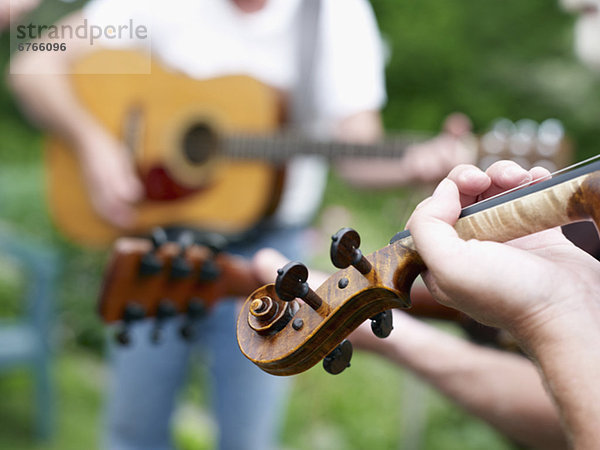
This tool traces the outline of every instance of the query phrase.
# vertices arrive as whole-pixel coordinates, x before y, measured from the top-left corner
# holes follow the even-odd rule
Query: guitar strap
[[[319,39],[321,0],[303,0],[300,6],[298,36],[298,80],[292,94],[291,104],[292,120],[294,126],[299,127],[309,119],[312,115],[314,107],[314,68],[317,55],[317,48]]]

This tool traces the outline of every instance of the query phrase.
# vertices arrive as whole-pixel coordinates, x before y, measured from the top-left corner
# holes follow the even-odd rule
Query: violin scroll
[[[307,285],[308,269],[300,263],[295,262],[289,263],[278,271],[276,283],[259,288],[248,299],[243,306],[237,322],[238,343],[244,355],[265,371],[277,375],[290,375],[302,372],[324,359],[325,370],[336,375],[349,366],[352,350],[350,342],[342,343],[353,330],[366,320],[373,318],[375,324],[373,329],[379,337],[385,337],[391,330],[391,314],[385,312],[391,308],[406,308],[410,305],[409,294],[411,285],[416,277],[424,268],[423,263],[412,247],[410,238],[389,245],[378,251],[366,256],[361,256],[370,268],[366,275],[350,264],[330,277],[314,291]],[[338,247],[344,253],[354,254],[360,241],[355,230],[346,229],[337,241]],[[283,313],[280,308],[286,305],[294,305]],[[263,322],[257,325],[258,318],[264,318]]]

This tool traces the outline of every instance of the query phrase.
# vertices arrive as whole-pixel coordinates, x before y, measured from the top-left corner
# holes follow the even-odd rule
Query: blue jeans
[[[111,374],[108,396],[105,439],[104,446],[110,450],[160,450],[172,448],[170,425],[177,394],[184,381],[191,352],[201,349],[212,380],[213,411],[219,428],[219,448],[226,450],[266,450],[276,448],[279,428],[283,414],[289,379],[270,375],[262,371],[244,357],[238,347],[235,330],[237,306],[235,301],[221,301],[209,315],[198,323],[195,340],[191,344],[181,339],[178,330],[181,325],[181,318],[170,321],[164,326],[161,343],[151,344],[150,335],[153,325],[152,320],[145,320],[131,328],[132,345],[119,348],[111,339],[110,352]],[[276,229],[262,234],[251,242],[236,245],[229,248],[229,252],[249,257],[257,250],[266,246],[277,248],[292,259],[302,258],[302,232],[298,229]]]

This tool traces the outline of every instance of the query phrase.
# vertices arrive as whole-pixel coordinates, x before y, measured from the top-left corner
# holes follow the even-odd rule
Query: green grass
[[[41,443],[32,437],[33,431],[33,386],[28,372],[22,369],[0,375],[0,390],[2,397],[0,404],[0,448],[15,450],[45,449],[68,450],[92,449],[98,446],[100,429],[99,422],[103,388],[105,384],[105,369],[98,358],[81,352],[74,352],[59,356],[53,371],[57,389],[56,414],[54,418],[56,426],[55,436],[50,443]]]
[[[283,449],[312,450],[325,450],[398,449],[406,437],[402,425],[406,421],[406,417],[422,407],[424,401],[428,412],[425,417],[422,437],[423,449],[497,450],[513,448],[486,425],[469,417],[429,390],[424,390],[420,396],[407,395],[407,389],[414,390],[416,381],[408,377],[398,368],[374,356],[359,353],[354,358],[352,367],[338,376],[327,375],[319,366],[295,378],[283,430],[282,445]],[[78,351],[70,351],[59,354],[53,371],[57,386],[56,433],[49,443],[41,443],[32,438],[32,384],[27,371],[21,370],[0,375],[0,390],[2,397],[0,404],[0,448],[15,450],[76,450],[97,448],[100,437],[103,394],[106,388],[107,372],[102,358]],[[174,429],[178,448],[185,450],[207,450],[213,448],[216,431],[197,382],[186,389],[186,394],[177,412]],[[413,404],[403,401],[407,396],[413,398]]]

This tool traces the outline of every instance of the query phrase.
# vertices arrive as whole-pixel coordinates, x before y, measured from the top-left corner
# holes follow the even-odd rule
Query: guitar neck
[[[294,156],[303,155],[318,155],[328,159],[334,159],[338,157],[395,157],[400,156],[412,145],[421,142],[425,139],[425,135],[409,134],[396,137],[371,144],[354,143],[339,141],[310,139],[295,133],[283,132],[278,134],[265,136],[234,135],[223,138],[225,155],[234,159],[257,159],[275,162],[283,162]]]

